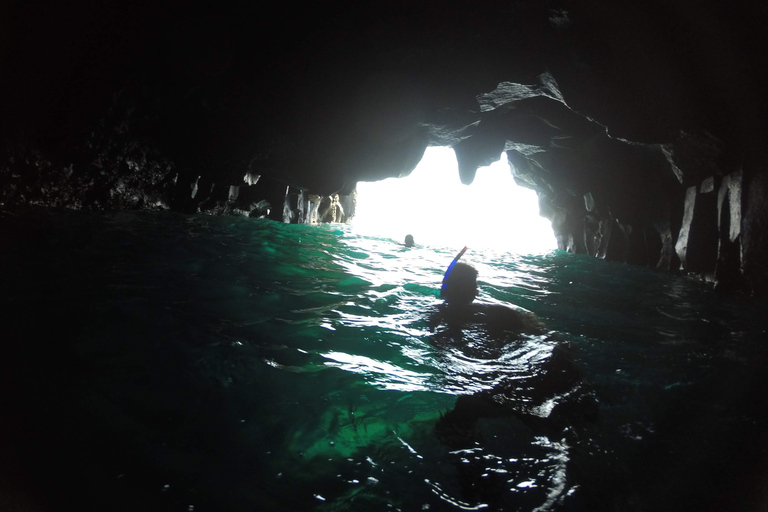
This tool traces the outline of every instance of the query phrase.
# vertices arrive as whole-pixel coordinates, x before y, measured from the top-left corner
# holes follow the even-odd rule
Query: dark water
[[[427,317],[437,304],[441,275],[458,248],[403,247],[391,240],[359,235],[352,227],[286,225],[260,220],[154,213],[88,213],[39,211],[0,214],[2,299],[2,493],[6,504],[28,504],[31,510],[295,511],[444,510],[577,511],[764,510],[768,500],[766,305],[718,297],[703,283],[660,272],[561,253],[532,256],[470,250],[464,258],[479,269],[481,302],[509,304],[534,312],[547,326],[547,334],[521,336],[468,325],[460,335],[428,330]]]

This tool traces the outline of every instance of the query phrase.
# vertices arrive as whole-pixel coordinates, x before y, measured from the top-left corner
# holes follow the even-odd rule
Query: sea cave
[[[3,236],[3,403],[0,508],[7,510],[184,510],[764,510],[768,503],[768,446],[764,371],[766,325],[762,313],[768,292],[768,100],[764,56],[768,47],[768,8],[758,2],[500,1],[390,1],[313,3],[45,2],[11,0],[0,6],[0,231]],[[492,307],[514,304],[546,325],[520,337],[488,328],[436,329],[426,312],[440,309],[441,284],[461,256],[477,268],[477,301]],[[493,249],[465,242],[483,227],[483,204],[444,199],[425,222],[415,205],[450,181],[467,188],[499,159],[516,184],[535,196],[540,223],[520,220],[512,197],[494,200]],[[393,179],[406,180],[434,150],[450,156],[421,197],[396,193],[365,215],[392,229],[395,217],[422,229],[414,247],[402,245],[407,227],[392,235],[354,230],[359,188]],[[551,251],[512,250],[520,224],[533,224],[553,240]],[[458,238],[442,245],[429,236],[439,227]]]

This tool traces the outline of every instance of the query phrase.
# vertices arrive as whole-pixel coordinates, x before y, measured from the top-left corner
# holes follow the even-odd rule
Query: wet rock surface
[[[744,0],[726,5],[716,1],[667,3],[599,2],[382,2],[254,6],[221,3],[213,7],[193,7],[181,2],[142,2],[126,5],[77,2],[53,6],[41,2],[7,3],[2,9],[0,68],[6,78],[0,85],[0,201],[7,206],[37,204],[75,208],[170,208],[184,211],[264,216],[283,221],[310,221],[311,194],[329,200],[337,193],[350,216],[355,182],[410,174],[428,146],[451,146],[456,152],[462,182],[471,183],[477,170],[506,151],[517,183],[538,191],[542,214],[550,220],[563,250],[694,274],[717,281],[719,288],[759,293],[766,289],[765,186],[764,140],[768,130],[767,80],[760,72],[768,38],[764,29],[768,13],[759,3]]]

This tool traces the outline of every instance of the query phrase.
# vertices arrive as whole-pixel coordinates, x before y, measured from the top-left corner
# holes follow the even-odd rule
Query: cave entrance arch
[[[460,182],[456,158],[453,149],[445,147],[428,147],[420,163],[408,177],[392,178],[375,182],[358,182],[356,212],[351,224],[366,234],[388,237],[402,242],[407,234],[412,234],[417,244],[454,248],[467,245],[477,249],[488,248],[528,254],[548,253],[558,247],[549,221],[539,215],[538,198],[534,191],[518,186],[513,179],[505,153],[500,154],[500,160],[489,166],[478,169],[474,182],[468,186]]]

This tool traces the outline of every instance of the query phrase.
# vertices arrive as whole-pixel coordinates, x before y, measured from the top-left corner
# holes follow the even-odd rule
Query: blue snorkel
[[[449,265],[444,275],[441,288],[441,297],[445,290],[447,282],[448,277],[455,265],[458,261],[463,255],[467,249],[466,245],[457,255]]]

